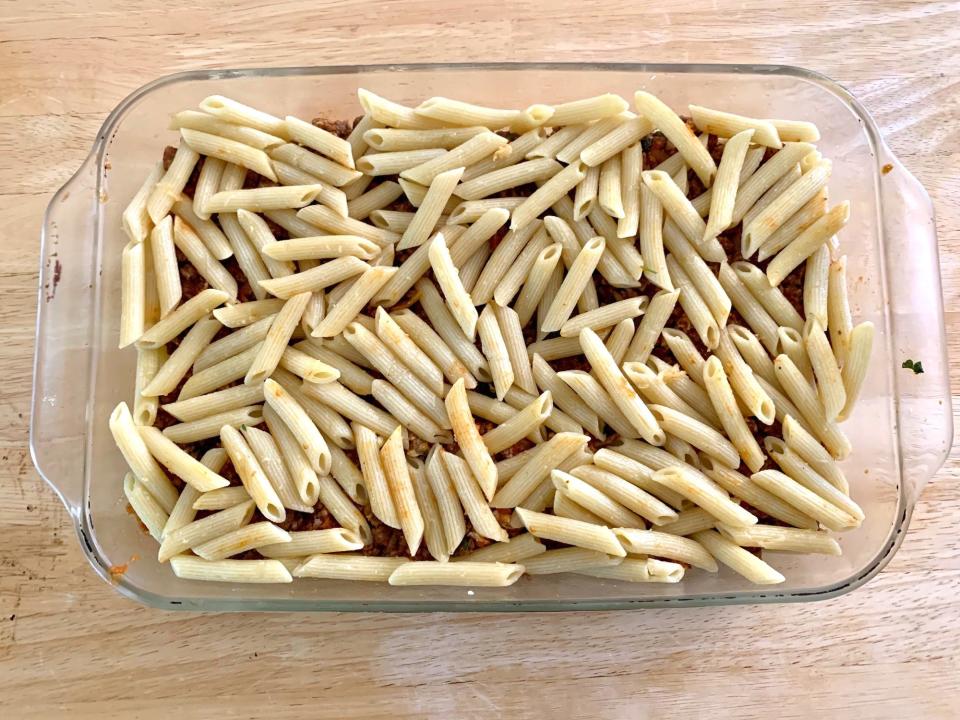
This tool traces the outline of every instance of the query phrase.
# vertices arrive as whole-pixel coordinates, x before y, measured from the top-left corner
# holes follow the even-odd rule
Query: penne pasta
[[[625,557],[626,553],[611,530],[607,527],[543,514],[518,507],[516,511],[528,531],[538,538],[551,540],[574,546],[598,551],[616,557]]]
[[[757,523],[757,518],[728,497],[726,493],[708,477],[689,465],[679,464],[656,471],[653,476],[654,480],[676,491],[696,505],[704,509],[720,521],[736,527],[750,526]]]
[[[467,399],[464,384],[462,380],[455,383],[447,394],[445,401],[446,408],[456,441],[460,448],[485,497],[489,500],[493,497],[497,486],[497,472],[490,453],[487,449],[476,427]]]
[[[705,187],[710,187],[717,170],[716,165],[708,152],[680,117],[662,101],[649,93],[638,90],[635,94],[635,106],[639,114],[649,119],[654,127],[662,132],[676,148],[685,161],[697,175]]]
[[[603,162],[598,183],[597,198],[599,206],[607,215],[620,219],[625,218],[621,180],[621,160],[618,153]]]
[[[446,204],[450,199],[463,173],[463,166],[440,172],[431,183],[426,195],[409,226],[403,233],[396,247],[399,250],[416,247],[426,242],[432,230],[436,225]]]
[[[665,290],[670,291],[674,290],[666,265],[664,253],[662,236],[663,220],[663,207],[658,195],[643,181],[640,187],[640,216],[639,231],[640,251],[644,261],[644,276],[650,282]]]
[[[461,504],[471,523],[475,532],[481,536],[496,541],[506,541],[508,537],[507,533],[499,524],[496,517],[488,505],[484,493],[476,477],[471,471],[470,467],[464,459],[442,450],[438,450],[439,459],[443,462],[446,471],[455,488]]]
[[[515,583],[524,572],[524,565],[466,561],[450,564],[427,561],[401,565],[389,576],[390,585],[426,585],[492,587],[506,587]]]
[[[516,507],[529,497],[543,481],[547,480],[551,472],[586,444],[587,437],[577,433],[559,432],[546,442],[539,445],[519,470],[502,485],[490,501],[491,507]]]
[[[397,428],[384,443],[380,451],[380,459],[396,512],[398,522],[403,532],[409,553],[412,557],[417,553],[424,531],[424,519],[414,493],[409,467],[404,453],[400,428]]]
[[[316,554],[307,558],[292,571],[293,577],[305,577],[338,580],[347,580],[377,582],[386,582],[397,568],[411,561],[406,557],[381,557],[339,554]]]
[[[749,146],[756,132],[754,127],[737,132],[726,142],[714,185],[711,189],[712,193],[710,208],[705,231],[701,242],[706,243],[727,229],[732,221],[734,204],[740,180],[740,176]],[[780,147],[779,139],[774,147]]]
[[[525,199],[512,213],[510,229],[515,230],[524,227],[553,205],[561,197],[565,195],[584,179],[585,171],[581,162],[575,161],[543,183],[536,191]]]
[[[859,524],[858,520],[782,472],[771,470],[765,470],[751,475],[751,479],[762,488],[775,495],[831,530],[842,531],[855,527]]]
[[[737,275],[727,263],[722,263],[718,273],[718,278],[724,290],[730,299],[734,309],[742,317],[757,336],[768,352],[772,355],[776,353],[778,348],[778,326],[763,307],[756,300]]]
[[[689,109],[694,123],[701,132],[726,138],[733,138],[737,135],[752,130],[751,138],[754,143],[779,150],[782,146],[782,142],[772,122],[708,108],[698,105],[690,104]]]
[[[868,321],[859,324],[854,327],[850,334],[849,347],[842,371],[842,380],[845,392],[845,404],[837,417],[838,422],[849,418],[853,410],[866,376],[872,349],[874,334],[874,325]]]
[[[828,297],[827,301],[828,327],[821,324],[825,331],[829,326],[830,340],[830,345],[836,357],[837,364],[842,367],[845,363],[849,351],[850,337],[853,327],[847,294],[846,271],[846,255],[830,263],[828,278]]]
[[[754,583],[763,585],[783,583],[785,579],[783,575],[759,558],[730,541],[714,530],[705,530],[693,534],[692,538],[703,546],[719,561],[736,572]]]
[[[846,404],[846,395],[842,375],[832,348],[822,328],[816,318],[811,318],[805,325],[803,333],[804,347],[815,375],[818,394],[827,420],[834,421]]]

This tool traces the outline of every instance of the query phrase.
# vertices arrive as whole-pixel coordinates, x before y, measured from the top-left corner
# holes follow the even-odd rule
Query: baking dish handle
[[[923,488],[945,461],[953,441],[953,427],[942,292],[935,221],[932,203],[919,181],[884,147],[880,153],[884,233],[886,244],[885,258],[891,307],[893,367],[897,397],[901,464],[905,495],[909,508],[913,507]],[[907,359],[922,362],[923,374],[918,374],[900,366]]]
[[[30,440],[31,455],[38,472],[57,493],[75,519],[79,519],[82,506],[91,360],[91,329],[94,318],[95,275],[98,262],[96,250],[97,178],[95,157],[92,153],[77,172],[52,198],[47,208],[42,229]]]

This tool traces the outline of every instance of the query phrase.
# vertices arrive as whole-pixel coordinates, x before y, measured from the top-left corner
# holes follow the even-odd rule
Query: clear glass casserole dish
[[[89,561],[123,594],[155,607],[200,610],[327,610],[446,611],[569,610],[812,600],[836,596],[860,586],[884,567],[902,540],[921,489],[943,463],[953,438],[936,234],[931,204],[923,188],[894,158],[865,109],[837,83],[803,69],[775,66],[600,64],[470,64],[257,69],[193,72],[162,78],[135,91],[109,115],[81,169],[52,197],[43,227],[30,449],[36,466],[70,511]],[[502,589],[427,588],[312,580],[285,585],[225,585],[182,580],[156,561],[156,542],[138,528],[127,511],[121,483],[125,467],[106,426],[110,410],[132,393],[135,353],[118,350],[122,210],[173,135],[166,127],[173,111],[195,107],[207,94],[223,94],[279,114],[351,118],[360,113],[357,86],[410,105],[437,94],[495,106],[567,101],[609,91],[631,98],[636,89],[650,90],[677,109],[693,102],[760,117],[787,117],[815,121],[823,136],[818,148],[834,162],[831,197],[851,200],[854,213],[841,241],[848,258],[851,306],[856,319],[873,321],[877,330],[872,365],[854,416],[844,425],[855,450],[843,464],[855,498],[868,516],[860,529],[839,537],[843,557],[765,553],[788,580],[783,585],[761,588],[726,570],[717,575],[691,574],[678,585],[641,585],[577,576],[539,576]],[[899,366],[906,357],[922,360],[926,373],[917,376]]]

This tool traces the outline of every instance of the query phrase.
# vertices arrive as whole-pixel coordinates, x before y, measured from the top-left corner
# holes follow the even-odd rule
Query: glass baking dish
[[[931,203],[922,187],[893,156],[866,110],[843,88],[823,76],[801,69],[779,66],[603,64],[474,64],[278,68],[192,72],[161,78],[132,93],[109,115],[81,169],[52,197],[43,226],[30,452],[38,469],[69,509],[90,564],[123,594],[155,607],[200,610],[317,610],[444,611],[573,610],[811,600],[838,596],[864,583],[883,568],[901,543],[920,491],[944,461],[953,438],[937,245]],[[285,585],[229,585],[182,580],[156,561],[156,541],[137,529],[120,488],[125,467],[106,426],[110,410],[133,391],[135,352],[117,350],[120,286],[121,212],[166,145],[177,139],[166,127],[171,112],[194,107],[205,96],[218,92],[278,114],[351,118],[361,113],[355,91],[360,86],[409,105],[436,94],[499,107],[571,100],[612,91],[630,99],[637,88],[651,91],[676,108],[695,102],[759,117],[802,118],[816,122],[823,135],[818,149],[834,161],[831,197],[851,200],[853,216],[841,239],[848,258],[851,303],[856,319],[873,321],[877,331],[872,366],[854,417],[844,425],[855,450],[843,464],[855,497],[867,514],[861,529],[839,536],[843,557],[765,554],[787,579],[783,585],[760,588],[724,569],[718,576],[694,572],[677,585],[641,585],[576,576],[539,576],[503,589],[392,587],[378,584],[307,580]],[[922,360],[925,373],[918,376],[900,367],[905,357]]]

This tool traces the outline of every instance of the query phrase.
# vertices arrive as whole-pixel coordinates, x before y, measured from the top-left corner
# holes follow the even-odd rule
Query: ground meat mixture
[[[408,549],[401,530],[389,527],[378,519],[368,505],[358,506],[369,524],[373,541],[361,551],[366,555],[387,556],[408,556]],[[338,523],[324,506],[318,502],[312,513],[288,511],[286,519],[277,525],[289,531],[313,530],[337,527]],[[642,295],[652,295],[658,289],[644,279],[637,288],[614,288],[596,272],[594,278],[600,304],[606,304]],[[648,169],[655,167],[677,151],[659,131],[642,140],[643,166]],[[193,266],[177,251],[184,300],[209,287]],[[802,316],[802,300],[804,267],[802,263],[780,286],[786,297]],[[685,332],[704,356],[708,352],[678,303],[668,324]],[[312,124],[345,139],[361,118],[348,121],[317,117]],[[467,534],[453,555],[462,556],[493,542],[477,534],[465,516]],[[718,237],[731,263],[740,259],[740,234],[742,227],[738,225]],[[255,296],[233,257],[222,262],[237,281],[240,301],[254,300]],[[591,369],[582,355],[550,361],[554,371]],[[767,428],[752,418],[747,418],[748,425],[762,447],[764,436],[781,436],[781,429],[778,422]],[[393,309],[409,308],[424,320],[429,321],[420,304],[417,290],[413,287]],[[208,450],[220,445],[218,437],[182,446],[194,457],[199,458]],[[408,453],[411,457],[426,457],[431,445],[410,433]],[[495,461],[505,460],[534,446],[530,440],[524,439],[496,455]],[[511,527],[511,510],[493,509],[498,521],[511,538],[524,530]],[[703,184],[693,171],[688,171],[688,197],[694,198],[703,192]],[[588,446],[592,452],[617,443],[620,438],[614,432],[602,440],[592,438]],[[662,338],[653,351],[654,355],[671,364],[676,362]],[[243,187],[258,187],[274,183],[252,172],[248,172]],[[391,211],[415,212],[415,208],[404,196],[388,206]],[[157,415],[156,426],[161,429],[179,422],[161,408]],[[242,484],[230,461],[219,472],[234,485]],[[200,160],[184,190],[185,195],[192,197],[202,164]],[[723,147],[712,135],[707,147],[715,161],[719,162]],[[161,399],[161,405],[176,401],[184,382],[190,377],[189,371],[178,387]],[[531,194],[536,186],[525,186],[500,193],[505,197]],[[288,239],[287,231],[268,219],[267,223],[277,239]],[[537,341],[536,329],[532,321],[523,330],[528,344]],[[476,417],[477,430],[483,435],[497,424]],[[746,508],[767,523],[783,524],[745,503]],[[177,149],[168,146],[163,153],[163,167],[168,168]],[[409,249],[396,252],[395,265],[401,265],[415,250]],[[505,226],[489,242],[494,249],[508,232]],[[431,559],[424,542],[414,557],[419,560]],[[736,311],[732,309],[728,324],[746,324]],[[494,396],[493,386],[481,383],[476,391]],[[168,343],[167,350],[172,353],[182,340],[182,335]],[[246,559],[262,557],[255,550],[235,557]],[[355,451],[347,450],[347,456],[355,465],[359,465]],[[171,480],[179,489],[184,485],[181,479],[171,474]],[[458,452],[456,444],[444,445],[447,451]],[[775,464],[768,458],[763,468],[775,468]],[[545,438],[555,434],[544,426]],[[512,141],[516,136],[509,133],[500,133]],[[253,521],[264,519],[257,510]],[[544,542],[549,547],[561,547],[558,543]],[[215,340],[229,333],[225,327]],[[210,513],[200,510],[196,516],[202,517]],[[741,465],[740,471],[750,474],[746,466]],[[764,162],[774,153],[768,149]],[[720,267],[712,263],[711,268],[716,272]],[[376,404],[372,397],[366,397],[367,402]],[[758,266],[765,268],[767,263],[761,261]],[[687,126],[696,131],[690,120]]]

